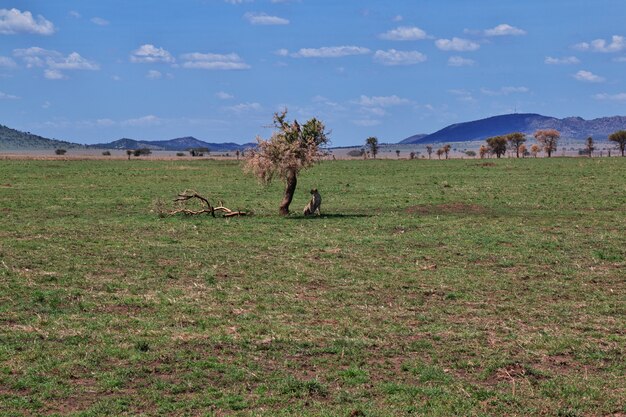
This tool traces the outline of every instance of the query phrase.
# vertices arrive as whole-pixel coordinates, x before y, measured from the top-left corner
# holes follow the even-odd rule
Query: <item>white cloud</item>
[[[39,14],[36,19],[32,16],[31,12],[27,11],[22,12],[15,8],[12,9],[0,9],[0,34],[8,34],[29,33],[43,35],[50,35],[55,32],[55,28],[52,22],[49,21]]]
[[[439,39],[435,41],[435,45],[441,50],[448,51],[474,51],[480,48],[480,46],[478,43],[465,39],[454,37],[451,39]]]
[[[101,26],[106,26],[110,24],[111,23],[107,20],[99,17],[95,17],[90,20],[90,21],[95,24]]]
[[[252,0],[224,0],[226,3],[233,4],[235,5],[244,3],[254,1]]]
[[[9,57],[0,56],[0,68],[13,68],[17,67],[17,65],[15,61]]]
[[[38,47],[31,47],[24,49],[16,49],[13,51],[13,55],[22,59],[26,64],[28,68],[37,67],[41,67],[45,66],[47,58],[53,59],[62,56],[59,52],[45,49]]]
[[[151,44],[144,44],[137,49],[131,52],[130,61],[134,63],[155,63],[159,62],[168,63],[174,63],[175,60],[171,54],[166,50],[162,48],[158,48]]]
[[[380,50],[376,51],[373,58],[375,62],[388,66],[411,65],[423,62],[427,60],[427,56],[417,51],[398,51],[394,49],[391,49],[386,51]]]
[[[233,95],[226,92],[220,91],[215,94],[215,96],[221,100],[226,100],[233,99],[234,97]]]
[[[291,56],[298,58],[334,58],[347,56],[368,54],[371,52],[368,48],[353,46],[336,46],[332,47],[310,48],[302,48]]]
[[[131,119],[126,120],[121,122],[121,126],[139,127],[159,126],[162,123],[161,119],[156,116],[152,115],[148,115],[139,118]]]
[[[78,12],[73,10],[69,12],[69,15],[74,18],[81,18],[81,14]]]
[[[618,57],[613,60],[616,62],[626,62],[626,57],[622,56],[623,57]]]
[[[447,91],[450,92],[448,93],[455,95],[459,101],[468,102],[474,102],[475,99],[470,91],[463,89],[452,89]]]
[[[96,63],[83,58],[79,53],[73,52],[66,57],[50,58],[50,56],[47,60],[47,64],[50,68],[60,70],[60,69],[67,70],[98,70],[100,66]]]
[[[428,37],[427,33],[423,30],[418,27],[410,27],[402,26],[395,29],[389,31],[378,36],[382,39],[398,41],[405,41],[420,40],[427,39]]]
[[[280,56],[285,57],[289,55],[289,51],[287,49],[283,48],[282,48],[275,51],[274,50],[274,54]]]
[[[501,24],[491,29],[484,30],[484,35],[492,37],[497,36],[515,36],[526,35],[526,31],[516,27],[506,24]]]
[[[460,56],[450,56],[448,60],[448,66],[460,67],[465,66],[473,66],[475,63],[475,61],[471,59],[464,58]]]
[[[66,77],[59,71],[55,69],[48,69],[44,70],[44,77],[47,79],[52,80],[56,80],[65,79]]]
[[[117,81],[121,81],[122,78],[118,75],[113,75],[111,78],[112,80]]]
[[[254,25],[287,25],[291,22],[287,19],[276,16],[271,16],[264,13],[245,13],[244,18]]]
[[[99,70],[99,65],[95,62],[84,58],[75,51],[66,56],[55,50],[48,50],[38,47],[31,47],[26,49],[15,49],[12,54],[26,63],[27,68],[41,67],[45,68],[44,75],[45,79],[55,80],[67,78],[60,70]]]
[[[387,112],[386,110],[380,107],[364,107],[359,111],[362,113],[369,114],[380,117],[384,116],[388,113]]]
[[[564,57],[560,58],[550,57],[549,56],[545,58],[544,63],[550,65],[567,65],[578,64],[581,62],[580,61],[577,57],[573,56]]]
[[[403,16],[401,15],[397,15],[391,20],[394,22],[400,22],[404,20]]]
[[[359,119],[355,120],[352,120],[352,123],[358,126],[365,127],[370,127],[375,126],[381,124],[381,120],[369,119]]]
[[[193,69],[222,70],[239,70],[250,69],[249,65],[245,63],[241,57],[235,53],[225,54],[201,53],[194,52],[196,53],[190,53],[184,54],[180,57],[185,61],[182,65],[184,68]]]
[[[262,109],[262,107],[259,103],[255,102],[251,102],[253,103],[242,103],[232,106],[226,108],[226,109],[237,113],[241,113],[253,111],[257,111]]]
[[[602,77],[592,73],[592,72],[584,70],[581,70],[572,76],[576,79],[580,81],[597,83],[604,82],[605,78]]]
[[[613,35],[610,42],[603,39],[597,39],[590,42],[583,42],[572,46],[576,49],[584,51],[600,52],[609,53],[615,52],[619,52],[626,49],[626,38],[622,36]]]
[[[42,105],[41,107],[44,109],[47,109],[51,107],[51,103],[49,101],[45,101]]]
[[[153,80],[159,79],[163,76],[161,72],[156,70],[149,70],[146,75],[146,78]]]
[[[102,118],[104,119],[97,119],[96,121],[96,125],[100,127],[108,127],[113,126],[117,123],[115,121],[107,118]]]
[[[597,100],[602,100],[621,101],[626,101],[626,93],[609,94],[607,93],[602,93],[592,96]]]
[[[484,95],[494,96],[507,95],[519,93],[527,93],[530,91],[527,87],[519,86],[521,87],[506,86],[501,88],[497,90],[493,90],[485,88],[481,88],[481,93],[486,94]]]
[[[403,98],[398,97],[397,95],[385,96],[375,96],[369,97],[362,94],[359,99],[353,103],[355,103],[367,107],[386,107],[402,105],[410,104],[410,100]]]
[[[19,99],[20,97],[2,92],[1,90],[0,93],[0,100],[12,100]]]

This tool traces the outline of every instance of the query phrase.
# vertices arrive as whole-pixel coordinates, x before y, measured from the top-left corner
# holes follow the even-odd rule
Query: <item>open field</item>
[[[237,161],[175,161],[111,160],[64,161],[0,160],[0,415],[150,415],[373,416],[528,415],[595,416],[626,416],[626,158],[542,158],[518,160],[382,161],[328,161],[300,175],[293,211],[306,205],[309,188],[318,187],[324,197],[321,218],[277,217],[282,184],[264,188],[243,174]],[[227,219],[204,217],[160,217],[151,211],[156,199],[168,200],[189,187],[233,209],[254,210],[256,216]]]

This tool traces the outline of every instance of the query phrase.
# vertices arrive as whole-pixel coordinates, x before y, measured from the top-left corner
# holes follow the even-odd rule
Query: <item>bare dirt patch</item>
[[[409,214],[485,214],[488,210],[484,207],[479,205],[457,202],[455,203],[449,203],[437,205],[417,205],[408,207],[405,211]]]

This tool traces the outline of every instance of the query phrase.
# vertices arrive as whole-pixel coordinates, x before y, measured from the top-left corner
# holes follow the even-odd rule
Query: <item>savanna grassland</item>
[[[277,216],[282,184],[262,188],[233,161],[0,161],[0,415],[152,415],[369,416],[532,415],[585,416],[626,415],[626,158],[548,158],[515,160],[384,161],[378,160],[325,162],[302,174],[292,209],[299,211],[308,200],[308,188],[317,187],[323,195],[322,217]],[[255,216],[228,219],[199,216],[160,217],[154,210],[157,200],[169,201],[184,189],[193,189],[233,209],[254,210]]]

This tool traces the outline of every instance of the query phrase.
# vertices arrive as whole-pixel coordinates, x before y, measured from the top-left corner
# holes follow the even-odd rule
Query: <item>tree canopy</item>
[[[378,139],[375,137],[368,137],[366,140],[366,146],[368,147],[373,158],[376,158],[379,148]]]
[[[499,158],[506,153],[507,145],[507,136],[494,136],[486,139],[490,152],[495,155]]]
[[[515,132],[507,135],[506,134],[506,139],[509,143],[511,148],[512,149],[516,151],[516,157],[518,158],[520,157],[521,145],[522,147],[524,143],[526,140],[526,135],[520,132]]]
[[[550,158],[552,153],[552,152],[556,151],[559,138],[560,138],[560,132],[554,129],[545,129],[541,130],[537,130],[534,134],[534,137]]]
[[[626,130],[621,130],[616,132],[615,132],[608,137],[609,141],[615,142],[620,150],[621,152],[621,156],[625,156],[626,142]]]

